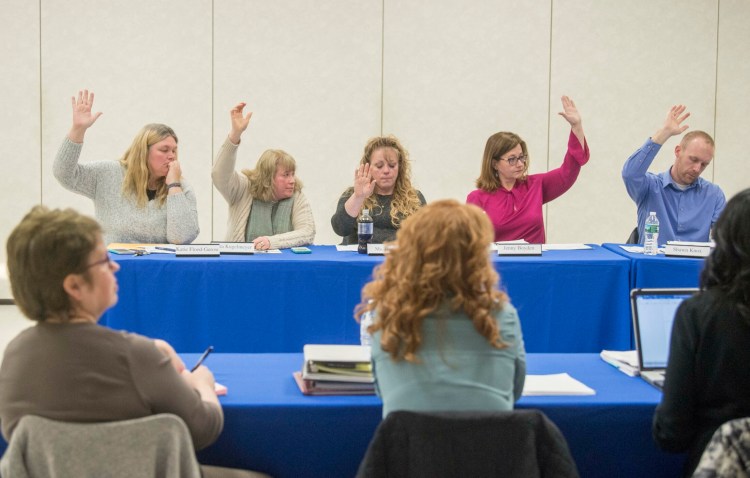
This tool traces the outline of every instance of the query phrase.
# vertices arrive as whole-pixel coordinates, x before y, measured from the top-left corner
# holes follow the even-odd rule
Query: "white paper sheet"
[[[565,372],[560,374],[540,375],[527,375],[525,381],[523,396],[572,396],[595,395],[596,391],[575,379]]]
[[[568,244],[542,244],[542,251],[561,250],[583,250],[592,249],[592,247],[581,243],[582,244],[574,243]]]

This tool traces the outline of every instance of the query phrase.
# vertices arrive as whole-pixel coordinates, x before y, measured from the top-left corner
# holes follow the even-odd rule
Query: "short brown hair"
[[[708,144],[712,147],[715,147],[714,141],[712,137],[707,133],[703,131],[698,130],[688,132],[684,135],[680,142],[680,147],[685,148],[694,138],[700,138],[704,140]]]
[[[477,188],[487,192],[495,192],[500,186],[500,180],[494,167],[494,161],[498,160],[505,154],[520,144],[522,149],[522,154],[526,156],[523,174],[520,180],[525,180],[529,169],[530,161],[526,144],[524,140],[516,134],[511,132],[498,132],[489,137],[486,143],[483,158],[480,175],[476,182]]]
[[[94,220],[71,209],[59,210],[50,210],[43,206],[36,206],[27,214],[11,233],[7,242],[8,271],[13,297],[20,310],[30,319],[40,321],[53,317],[58,318],[64,321],[69,319],[71,310],[70,299],[63,287],[64,278],[72,273],[85,273],[89,254],[96,248],[101,232],[101,226]],[[84,278],[88,281],[90,276],[84,274]]]

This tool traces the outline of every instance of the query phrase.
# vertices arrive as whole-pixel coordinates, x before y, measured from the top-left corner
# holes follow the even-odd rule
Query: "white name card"
[[[220,254],[240,254],[249,255],[255,253],[254,245],[252,242],[248,243],[221,242],[220,242],[214,243],[219,246]]]
[[[189,244],[187,245],[177,245],[175,253],[176,257],[186,257],[209,256],[220,256],[219,244]]]
[[[496,244],[497,250],[499,256],[509,255],[510,256],[521,256],[542,255],[542,244]]]
[[[370,255],[384,255],[385,253],[385,249],[384,244],[367,244],[367,254]]]
[[[709,256],[711,250],[711,246],[685,245],[667,244],[664,249],[666,257],[667,256],[692,257],[701,258]]]

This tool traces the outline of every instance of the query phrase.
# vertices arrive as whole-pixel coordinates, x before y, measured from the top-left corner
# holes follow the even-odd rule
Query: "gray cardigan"
[[[159,201],[150,201],[143,209],[137,206],[135,198],[124,196],[122,190],[125,171],[118,161],[100,161],[83,164],[78,163],[83,144],[71,142],[66,136],[55,158],[53,168],[54,175],[64,188],[93,199],[96,218],[104,228],[104,237],[105,245],[112,242],[129,243],[165,243],[182,244],[191,243],[199,234],[198,216],[195,195],[191,187],[181,178],[183,192],[169,195],[164,205],[159,205]]]

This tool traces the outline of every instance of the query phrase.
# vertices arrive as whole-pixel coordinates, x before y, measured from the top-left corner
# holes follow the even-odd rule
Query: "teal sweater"
[[[477,332],[469,318],[463,312],[453,313],[444,307],[424,320],[422,333],[423,342],[417,353],[420,362],[393,361],[389,355],[380,348],[381,330],[373,335],[372,354],[378,393],[383,401],[383,417],[396,410],[425,411],[493,411],[512,410],[514,403],[521,397],[526,373],[524,344],[518,315],[515,308],[508,302],[496,316],[502,338],[509,346],[503,349],[495,349]]]

